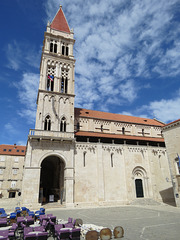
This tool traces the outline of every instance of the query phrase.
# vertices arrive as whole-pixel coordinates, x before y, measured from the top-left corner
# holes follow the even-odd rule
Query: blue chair
[[[31,215],[33,219],[35,215],[36,214],[32,211],[29,211],[28,214],[30,217]]]
[[[5,212],[4,208],[0,208],[0,214],[6,213]]]
[[[44,208],[40,208],[40,212],[41,212],[45,213],[45,209]]]

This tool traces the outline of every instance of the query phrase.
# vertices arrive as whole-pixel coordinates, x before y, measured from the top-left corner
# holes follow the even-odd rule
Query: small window
[[[49,114],[45,119],[44,126],[44,130],[46,130],[50,131],[51,129],[51,120]]]
[[[54,53],[57,53],[57,44],[54,44]]]
[[[24,150],[21,150],[21,152],[24,152]]]
[[[19,152],[19,150],[16,151]]]
[[[62,132],[66,132],[66,120],[64,116],[61,120],[60,127],[60,131]]]
[[[103,125],[101,125],[101,132],[103,132]]]
[[[9,192],[9,198],[15,198],[16,194],[15,190],[14,192]]]
[[[50,52],[53,52],[53,43],[51,41],[50,46]]]
[[[15,188],[16,186],[16,181],[11,181],[11,188]]]
[[[12,172],[14,176],[15,175],[18,173],[18,168],[13,168]]]
[[[70,48],[66,47],[66,56],[70,55],[69,54],[69,49]]]
[[[0,159],[1,162],[4,162],[5,160],[5,156],[1,156]]]
[[[142,134],[144,137],[144,129],[142,129]]]
[[[115,154],[111,153],[111,167],[115,166],[114,165],[113,160],[113,155]]]
[[[122,127],[122,132],[123,136],[125,133],[125,129],[126,128]]]
[[[65,55],[65,46],[63,44],[62,49],[62,55]]]
[[[6,151],[6,149],[3,149],[3,151]]]
[[[83,165],[85,168],[86,164],[86,152],[83,152]]]
[[[8,151],[11,152],[13,150],[9,149]]]

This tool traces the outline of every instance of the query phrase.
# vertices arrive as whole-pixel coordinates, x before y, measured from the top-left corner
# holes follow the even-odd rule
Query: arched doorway
[[[135,181],[136,193],[136,197],[139,198],[143,198],[144,197],[144,193],[143,188],[142,179],[136,179]]]
[[[149,195],[149,190],[148,179],[147,174],[145,169],[139,166],[135,167],[132,173],[132,178],[134,182],[134,187],[135,197],[137,198],[141,198],[148,197]]]
[[[65,165],[64,163],[59,157],[55,156],[48,156],[42,161],[41,166],[40,182],[39,201],[40,203],[57,202],[59,201],[62,204],[64,200],[65,202],[64,183],[64,171]]]

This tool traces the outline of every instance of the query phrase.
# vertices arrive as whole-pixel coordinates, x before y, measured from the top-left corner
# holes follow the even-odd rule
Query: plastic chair
[[[110,229],[108,228],[103,228],[102,230],[101,228],[100,235],[100,239],[103,240],[110,240],[112,236],[112,233]]]
[[[57,239],[60,240],[65,239],[69,239],[70,235],[70,231],[67,229],[62,229],[64,228],[60,229],[57,233]]]
[[[94,230],[90,231],[88,231],[85,236],[85,239],[88,240],[98,240],[99,236],[98,232]]]
[[[70,239],[75,240],[80,240],[81,230],[80,228],[76,228],[71,230],[70,231]]]
[[[116,226],[113,231],[114,238],[117,238],[115,239],[119,238],[123,238],[124,236],[124,231],[123,227],[119,226]]]

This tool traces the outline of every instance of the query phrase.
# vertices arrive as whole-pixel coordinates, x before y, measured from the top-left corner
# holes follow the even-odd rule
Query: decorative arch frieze
[[[163,149],[154,149],[156,148],[152,149],[152,154],[153,152],[154,156],[159,155],[157,156],[165,155],[166,154],[166,150],[165,149],[161,150]]]
[[[122,154],[123,150],[123,147],[107,146],[102,146],[102,149],[105,151],[112,152],[110,153],[116,152]]]
[[[137,152],[146,153],[147,152],[147,148],[139,147],[128,147],[128,151],[131,152]]]
[[[76,150],[82,150],[87,152],[88,151],[95,153],[95,152],[97,148],[97,146],[89,144],[76,144],[75,146]]]

